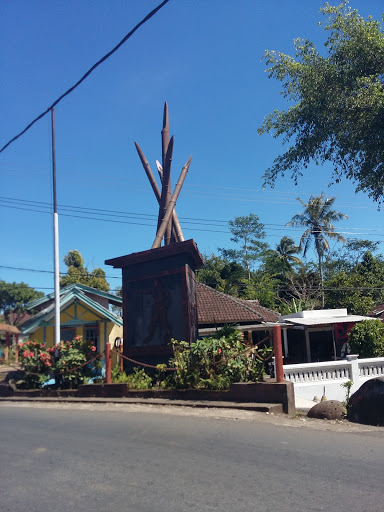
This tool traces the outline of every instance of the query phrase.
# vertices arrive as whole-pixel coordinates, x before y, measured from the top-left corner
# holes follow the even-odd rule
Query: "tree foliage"
[[[263,269],[273,275],[278,276],[283,279],[294,270],[294,268],[301,264],[301,260],[295,255],[300,252],[300,248],[296,246],[292,238],[284,236],[277,245],[275,250],[266,251],[264,258]]]
[[[319,269],[321,281],[323,281],[323,261],[325,253],[329,251],[329,243],[327,238],[334,239],[340,242],[346,242],[345,238],[340,234],[336,232],[332,223],[348,217],[345,214],[338,212],[332,208],[336,198],[325,198],[323,193],[319,196],[311,196],[306,204],[299,197],[298,200],[304,208],[304,211],[295,215],[287,225],[295,227],[298,226],[306,228],[300,240],[300,249],[303,249],[303,254],[305,257],[313,240],[318,258]]]
[[[229,228],[232,234],[231,241],[240,245],[240,249],[218,249],[225,259],[234,261],[242,264],[248,273],[248,278],[250,281],[250,275],[253,264],[263,253],[269,247],[260,240],[265,238],[266,234],[264,230],[264,226],[257,215],[251,213],[247,216],[237,217],[229,222]]]
[[[374,320],[365,320],[355,325],[349,334],[349,342],[350,348],[353,354],[358,354],[361,358],[380,357],[384,357],[384,325],[380,320],[376,319]]]
[[[39,292],[25,283],[17,283],[15,282],[9,283],[0,279],[0,313],[3,315],[5,323],[16,325],[20,322],[26,310],[27,303],[44,295],[42,292]]]
[[[96,268],[90,272],[84,265],[84,261],[79,251],[75,250],[71,250],[63,259],[68,268],[66,275],[62,275],[60,279],[60,286],[62,287],[77,283],[81,284],[105,291],[109,291],[109,284],[106,279],[106,275],[104,270],[100,268]]]
[[[338,308],[342,307],[347,308],[350,313],[365,315],[374,308],[378,304],[384,303],[384,261],[379,257],[374,257],[370,251],[366,251],[361,261],[351,268],[336,272],[325,282],[326,296],[326,306],[332,308]]]
[[[323,28],[329,33],[325,45],[325,56],[321,55],[314,43],[306,39],[295,39],[295,58],[277,51],[265,51],[268,77],[282,82],[282,94],[287,101],[293,103],[286,111],[275,110],[265,118],[259,133],[270,133],[275,137],[283,136],[283,142],[292,144],[285,152],[276,158],[264,176],[266,183],[273,185],[278,177],[289,171],[295,182],[312,160],[317,164],[329,161],[333,164],[333,180],[338,183],[343,176],[356,183],[356,190],[366,191],[375,201],[383,201],[384,173],[384,35],[380,22],[369,16],[366,20],[348,6],[348,1],[343,1],[339,6],[332,6],[327,3],[319,11],[328,18]]]

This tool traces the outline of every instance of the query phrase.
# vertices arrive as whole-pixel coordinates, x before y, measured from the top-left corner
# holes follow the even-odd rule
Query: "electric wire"
[[[93,220],[107,221],[120,223],[153,227],[157,220],[157,215],[134,212],[128,212],[70,205],[58,204],[59,212],[64,216],[88,219]],[[38,213],[51,213],[52,208],[50,204],[40,201],[36,201],[0,196],[0,207],[12,208],[21,210],[32,211]],[[230,224],[228,220],[186,217],[180,217],[184,224],[203,226],[207,224],[211,227],[224,227]],[[343,231],[337,230],[338,233],[351,236],[360,235],[384,236],[384,230],[375,228],[362,228],[348,227],[348,230]],[[283,224],[265,223],[264,226],[270,231],[282,231],[292,233],[291,231],[302,232],[303,228],[297,227],[287,226]],[[152,222],[147,224],[136,222],[118,221],[111,219],[106,219],[81,215],[71,215],[63,212],[76,212],[91,215],[97,215],[107,217],[113,217],[128,218],[138,220],[147,220]],[[198,228],[201,231],[205,231],[231,234],[230,230],[219,230]],[[327,235],[327,231],[323,230],[324,234]],[[20,206],[20,204],[33,207]],[[265,236],[276,236],[267,234]],[[316,233],[311,230],[311,234]]]
[[[46,110],[39,115],[31,122],[19,133],[7,142],[0,150],[0,154],[11,144],[27,132],[33,125],[47,114],[60,102],[75,89],[99,66],[119,49],[136,31],[159,11],[159,10],[171,0],[162,0],[164,1],[160,4],[148,14],[127,34],[124,37],[113,49],[106,54],[90,68],[88,70],[78,81],[54,101]]]
[[[372,286],[330,287],[324,286],[324,291],[349,291],[354,290],[358,291],[369,290],[384,290],[384,287],[378,286]],[[46,273],[53,274],[55,271],[48,270],[19,267],[8,266],[4,265],[0,265],[0,269],[5,269],[29,272],[40,273]],[[272,288],[272,291],[289,292],[293,290],[286,286]],[[246,288],[249,283],[239,281],[235,281],[231,283],[234,286]],[[304,288],[307,291],[319,291],[321,287],[317,286],[308,286]],[[105,278],[108,279],[122,279],[121,276],[114,276],[106,275]],[[69,274],[66,272],[59,273],[64,276]],[[81,275],[79,272],[78,276],[86,275],[90,275],[85,273]],[[50,286],[44,289],[53,289]],[[43,289],[42,287],[37,287],[35,288]],[[211,285],[215,284],[213,281]],[[195,273],[198,274],[198,271]]]

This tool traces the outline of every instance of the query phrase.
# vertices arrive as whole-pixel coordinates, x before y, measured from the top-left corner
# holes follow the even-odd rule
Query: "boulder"
[[[357,423],[379,426],[384,426],[384,377],[369,379],[351,396],[349,403],[347,416],[349,421]]]
[[[308,412],[307,416],[311,418],[323,419],[332,420],[341,420],[345,418],[345,408],[342,402],[335,400],[328,400],[319,403],[313,406]]]

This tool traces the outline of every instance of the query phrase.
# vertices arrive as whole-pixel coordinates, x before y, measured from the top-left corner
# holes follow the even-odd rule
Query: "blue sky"
[[[56,107],[57,194],[59,210],[61,271],[67,270],[61,258],[70,250],[79,249],[89,268],[101,266],[106,270],[112,289],[120,284],[120,272],[104,265],[103,260],[151,248],[155,235],[157,205],[135,150],[134,139],[139,143],[154,170],[156,158],[161,160],[161,132],[163,104],[168,101],[170,113],[170,130],[174,135],[173,182],[190,155],[194,158],[176,207],[186,238],[194,238],[201,252],[209,254],[231,245],[227,221],[237,216],[257,214],[266,226],[267,242],[274,247],[285,234],[298,241],[301,232],[284,226],[300,208],[296,198],[308,199],[310,195],[322,192],[337,197],[336,208],[350,216],[337,227],[347,237],[364,238],[384,242],[383,215],[366,195],[354,193],[354,185],[345,181],[328,189],[331,168],[313,166],[307,170],[297,186],[288,178],[280,179],[274,189],[262,189],[264,171],[282,150],[281,141],[256,133],[265,116],[275,108],[286,108],[277,83],[267,78],[261,57],[267,48],[293,54],[293,38],[306,36],[321,45],[327,34],[316,24],[323,18],[318,11],[323,3],[312,0],[283,1],[225,0],[172,0],[137,32],[127,43]],[[17,133],[46,108],[158,4],[160,0],[64,1],[17,1],[0,4],[0,58],[2,79],[0,83],[1,146]],[[49,271],[53,269],[52,199],[50,117],[46,117],[0,155],[0,208],[3,234],[0,255],[0,279],[27,283],[48,292],[53,288],[53,277],[49,273],[12,270],[3,267],[15,267]],[[370,14],[377,19],[381,17],[382,4],[376,0],[355,0],[350,3],[365,17]],[[100,210],[92,216],[90,208]]]

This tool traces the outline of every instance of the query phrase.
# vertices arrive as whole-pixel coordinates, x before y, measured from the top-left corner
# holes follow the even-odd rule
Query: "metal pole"
[[[54,237],[54,285],[55,307],[55,318],[54,341],[56,347],[60,342],[60,297],[59,274],[59,235],[57,205],[56,182],[56,164],[55,141],[55,126],[54,107],[51,111],[52,139],[52,163],[53,185],[53,215]]]
[[[280,383],[284,382],[283,359],[282,349],[281,330],[281,325],[277,325],[273,327],[273,342],[275,358],[275,367],[276,383]]]

